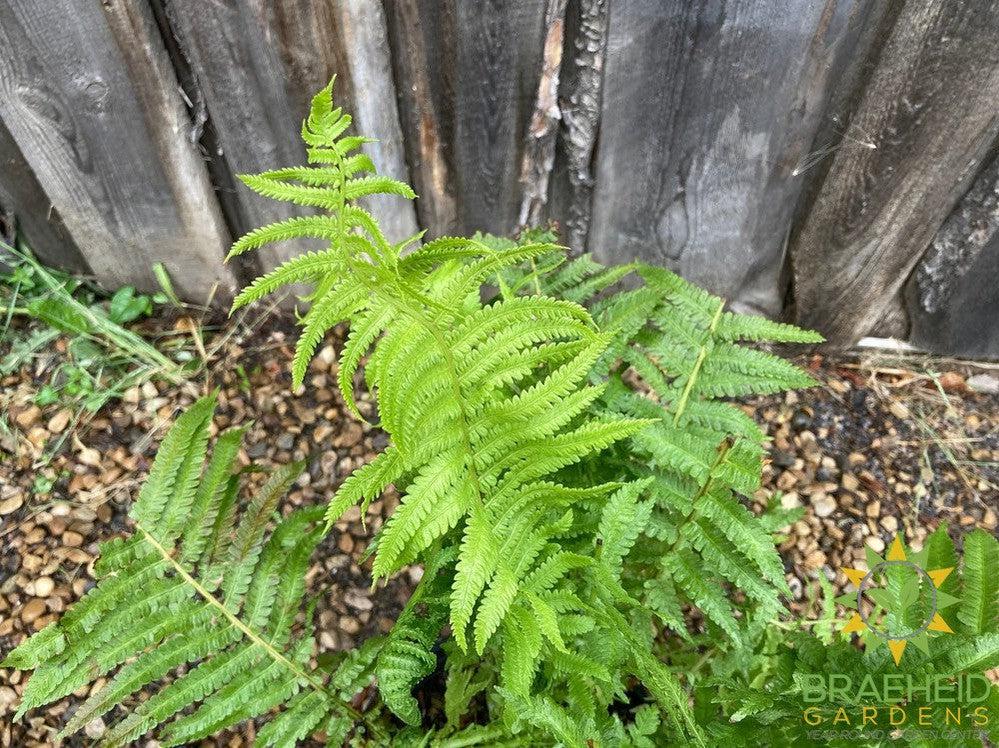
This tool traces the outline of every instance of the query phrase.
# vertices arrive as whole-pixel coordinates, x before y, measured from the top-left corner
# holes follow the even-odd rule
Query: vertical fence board
[[[419,196],[416,206],[420,224],[431,237],[458,233],[457,195],[454,174],[453,141],[453,123],[447,115],[453,95],[454,52],[451,41],[454,35],[453,0],[432,3],[421,0],[382,0],[387,20],[407,158],[414,186]]]
[[[148,290],[156,287],[151,265],[162,260],[183,295],[204,301],[218,283],[225,294],[232,291],[232,278],[221,263],[228,237],[198,153],[189,138],[189,122],[177,89],[177,83],[148,7],[133,0],[108,0],[102,4],[54,0],[41,4],[27,0],[3,0],[0,11],[0,115],[96,276],[109,286],[133,283]]]
[[[794,0],[790,2],[662,3],[657,0],[622,0],[610,3],[608,39],[590,248],[605,258],[641,257],[667,266],[754,311],[779,313],[784,296],[778,280],[783,263],[783,247],[804,176],[797,172],[813,140],[832,84],[828,77],[844,38],[847,21],[861,0]]]
[[[533,111],[541,69],[546,3],[542,0],[459,0],[456,10],[457,28],[453,110],[455,141],[455,177],[458,185],[460,225],[465,232],[480,229],[505,234],[515,229],[521,202],[520,167],[527,126]]]
[[[296,136],[303,113],[300,107],[292,106],[285,82],[285,68],[277,48],[271,41],[274,30],[261,15],[263,9],[256,3],[237,4],[206,2],[199,0],[161,0],[169,26],[190,69],[197,90],[191,94],[202,99],[218,144],[218,152],[208,154],[216,174],[225,173],[217,180],[234,236],[240,235],[258,226],[293,216],[306,214],[307,210],[261,197],[233,179],[235,175],[302,163],[305,159],[304,148]],[[288,246],[267,246],[246,261],[267,269],[286,259],[292,252]]]
[[[0,217],[9,217],[34,254],[47,264],[79,272],[88,272],[87,265],[54,207],[50,203],[6,126],[0,120]]]
[[[929,312],[921,305],[917,289],[911,289],[909,299],[910,339],[916,345],[932,352],[974,358],[999,359],[999,282],[999,235],[993,235],[990,241],[980,251],[968,257],[968,263],[950,284],[947,304]]]
[[[566,22],[569,47],[562,68],[559,89],[559,106],[562,122],[556,148],[555,169],[552,177],[551,214],[561,220],[563,239],[567,245],[577,252],[584,250],[589,232],[592,212],[592,196],[594,185],[593,163],[599,129],[607,36],[607,8],[609,0],[580,0],[568,5]]]
[[[382,141],[369,149],[380,171],[405,179],[406,175],[390,70],[386,57],[385,28],[377,5],[319,0],[282,0],[278,2],[212,3],[197,0],[162,0],[171,28],[191,69],[221,148],[222,168],[232,174],[251,173],[305,162],[305,149],[297,135],[312,95],[336,73],[340,76],[335,98],[355,114],[356,129]],[[264,198],[237,184],[233,193],[226,196],[236,234],[270,222],[311,212],[304,208]],[[374,205],[375,213],[385,225],[387,236],[399,238],[416,230],[413,208],[395,200]],[[257,257],[266,269],[303,250],[302,242],[264,247]],[[350,96],[358,84],[363,90],[363,97]]]
[[[547,211],[551,181],[553,173],[559,129],[562,116],[558,101],[565,32],[567,0],[547,0],[544,21],[544,37],[542,59],[536,97],[525,139],[520,171],[520,182],[523,192],[517,226],[538,226]]]
[[[407,153],[418,189],[424,196],[433,193],[433,201],[420,207],[424,225],[433,234],[482,231],[511,233],[517,226],[523,191],[520,181],[525,139],[538,91],[546,30],[545,25],[546,0],[383,0],[390,22],[396,76],[403,79],[400,94]]]
[[[928,243],[969,183],[999,129],[995,93],[999,86],[999,5],[982,0],[967,3],[909,2],[900,14],[853,119],[875,147],[839,150],[794,245],[795,280],[799,321],[822,330],[834,342],[847,345],[868,332],[896,301],[897,294]]]
[[[406,161],[389,49],[387,25],[382,6],[374,0],[339,0],[334,7],[337,23],[337,34],[344,50],[353,88],[352,109],[359,131],[378,141],[365,146],[381,174],[409,182],[409,172]],[[373,214],[381,220],[382,228],[389,240],[400,241],[417,233],[416,213],[413,205],[395,196],[374,196],[368,200]]]
[[[912,342],[933,351],[972,357],[999,357],[999,257],[999,154],[992,157],[975,179],[972,186],[937,232],[907,284],[906,295]]]

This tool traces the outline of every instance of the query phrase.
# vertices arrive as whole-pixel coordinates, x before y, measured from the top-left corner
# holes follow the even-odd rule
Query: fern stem
[[[423,317],[419,317],[420,322],[434,338],[444,358],[451,387],[459,407],[460,426],[463,444],[468,457],[468,464],[469,476],[474,486],[480,509],[484,509],[483,497],[484,493],[475,463],[468,416],[457,370],[452,351],[438,325],[434,322]]]
[[[674,415],[673,422],[674,427],[678,426],[681,417],[687,406],[689,398],[698,377],[701,368],[707,356],[708,349],[707,345],[713,336],[720,320],[724,307],[724,300],[720,299],[705,337],[705,341],[701,346],[694,366],[689,376],[677,405],[677,409]]]
[[[532,277],[536,295],[541,296],[542,292],[536,262],[534,257],[530,257],[530,264]]]
[[[690,522],[696,519],[698,504],[707,494],[714,479],[714,474],[734,445],[729,439],[725,439],[719,446],[717,455],[708,472],[708,477],[691,499],[691,509],[676,529],[677,537],[664,552],[664,556],[672,553],[683,540],[682,528]]]
[[[459,407],[459,424],[463,446],[468,457],[469,478],[473,484],[479,510],[484,509],[484,493],[474,460],[475,453],[472,444],[468,415],[458,373],[452,350],[439,326],[434,320],[426,315],[422,306],[414,309],[404,305],[402,311],[421,325],[434,340],[438,347],[445,365],[450,388]],[[397,288],[405,294],[410,296],[417,304],[423,305],[431,301],[407,285],[398,284]],[[399,300],[389,295],[382,295],[392,303],[399,303]],[[377,287],[373,288],[369,283],[369,288],[376,293],[380,291]],[[432,301],[433,306],[440,305]],[[367,280],[362,278],[362,283]]]
[[[138,523],[135,528],[142,534],[144,540],[156,550],[167,563],[171,565],[178,575],[202,597],[207,603],[213,607],[232,625],[256,645],[260,647],[273,659],[283,665],[286,669],[333,703],[356,721],[366,724],[374,735],[384,736],[379,727],[369,722],[364,714],[351,706],[332,696],[322,683],[293,662],[239,619],[193,577],[187,571],[156,538]]]

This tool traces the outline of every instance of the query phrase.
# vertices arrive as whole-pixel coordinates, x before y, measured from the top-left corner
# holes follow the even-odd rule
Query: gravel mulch
[[[291,393],[288,367],[292,351],[284,331],[257,334],[253,343],[229,344],[207,373],[182,386],[142,385],[81,424],[70,410],[56,404],[42,409],[32,403],[38,371],[27,369],[0,380],[0,413],[7,413],[7,429],[0,429],[0,656],[52,620],[88,590],[98,542],[127,530],[127,510],[168,423],[209,386],[220,386],[218,428],[252,422],[240,460],[270,467],[301,458],[308,466],[283,507],[324,503],[343,478],[385,446],[385,435],[347,415],[336,393],[334,347],[320,350],[304,390]],[[806,515],[789,530],[782,549],[796,613],[807,614],[816,576],[823,573],[839,587],[846,583],[836,569],[863,558],[863,545],[883,546],[901,528],[916,545],[943,520],[957,533],[978,525],[996,533],[999,503],[999,395],[973,391],[989,389],[996,378],[953,365],[936,377],[905,368],[816,357],[803,361],[825,385],[810,391],[756,399],[743,405],[773,437],[759,502],[780,491],[784,506],[805,506]],[[399,501],[392,494],[370,506],[364,527],[355,508],[324,541],[308,576],[309,593],[318,594],[317,619],[321,651],[343,650],[390,627],[420,573],[418,568],[371,592],[370,562],[358,562],[372,536]],[[0,746],[50,746],[68,711],[88,695],[84,690],[15,724],[11,721],[26,675],[0,669]],[[68,744],[89,745],[106,729],[97,719]],[[235,746],[252,743],[252,724],[219,740],[219,745]]]

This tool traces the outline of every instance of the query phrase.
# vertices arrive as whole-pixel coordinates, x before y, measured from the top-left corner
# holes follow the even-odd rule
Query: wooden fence
[[[360,130],[379,139],[371,152],[382,172],[411,181],[422,198],[414,205],[390,200],[374,206],[390,233],[514,232],[521,226],[556,220],[568,244],[609,261],[641,257],[673,268],[747,310],[799,320],[843,344],[869,334],[891,334],[939,352],[999,357],[999,157],[999,4],[990,0],[44,0],[0,0],[0,205],[43,260],[95,274],[104,284],[154,286],[151,265],[163,261],[183,295],[202,300],[214,285],[225,296],[259,266],[221,264],[231,237],[292,212],[237,186],[233,176],[305,160],[296,132],[310,96],[336,72],[340,101],[353,111]],[[251,261],[271,265],[295,249],[282,246]]]

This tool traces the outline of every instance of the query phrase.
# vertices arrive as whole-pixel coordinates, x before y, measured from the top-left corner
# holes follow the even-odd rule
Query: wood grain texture
[[[377,0],[282,0],[275,2],[256,0],[260,25],[268,31],[267,43],[276,47],[284,64],[284,75],[293,110],[299,123],[307,113],[313,95],[336,75],[335,101],[353,115],[356,131],[378,141],[363,146],[381,173],[409,183],[410,178],[397,103],[386,17]],[[389,239],[403,240],[417,231],[416,212],[412,203],[399,198],[381,196],[361,201],[376,215]]]
[[[378,7],[353,1],[311,0],[252,1],[236,3],[217,3],[198,0],[162,0],[170,27],[193,74],[222,152],[212,156],[222,161],[221,168],[234,175],[305,163],[305,149],[297,135],[313,94],[337,74],[336,101],[354,113],[358,130],[381,141],[369,150],[382,172],[406,178],[392,79],[386,56],[385,26]],[[223,195],[236,235],[287,217],[307,214],[310,210],[264,198],[237,183]],[[372,206],[391,237],[416,230],[413,209],[399,201],[385,201]],[[291,242],[264,248],[257,256],[260,269],[267,269],[316,243]],[[233,184],[231,179],[218,179],[221,185]]]
[[[887,311],[921,254],[970,182],[999,129],[995,93],[999,86],[999,6],[986,1],[958,3],[925,0],[905,4],[852,119],[876,147],[838,151],[794,246],[795,282],[799,322],[821,329],[833,343],[848,344],[868,332]]]
[[[565,17],[567,0],[548,0],[544,20],[544,42],[541,69],[535,103],[526,135],[520,170],[520,181],[523,192],[518,220],[518,228],[540,225],[545,214],[548,201],[550,184],[554,166],[557,138],[562,116],[558,101],[565,31]]]
[[[876,69],[878,57],[889,37],[904,3],[896,0],[872,0],[853,8],[846,21],[838,54],[831,61],[830,80],[832,84],[823,115],[820,120],[812,146],[796,167],[804,176],[804,186],[796,208],[796,224],[809,211],[831,165],[835,152],[841,148],[854,148],[870,142],[866,134],[859,129],[853,119],[868,80]]]
[[[999,358],[999,269],[999,154],[994,154],[977,176],[972,185],[936,233],[908,282],[906,292],[912,341],[930,350],[964,356]]]
[[[538,90],[546,35],[545,14],[550,0],[382,0],[388,16],[396,77],[401,82],[399,94],[408,158],[421,201],[419,207],[422,225],[433,235],[485,231],[509,234],[516,229],[524,190],[520,182],[524,145]]]
[[[132,283],[146,290],[157,287],[151,268],[157,260],[164,263],[181,295],[203,302],[217,285],[223,294],[232,293],[233,279],[221,263],[228,236],[198,152],[189,137],[190,123],[178,92],[177,83],[147,5],[133,0],[107,0],[101,4],[54,0],[41,4],[28,0],[2,0],[0,12],[0,115],[97,278],[109,287]]]
[[[234,237],[265,224],[308,212],[304,209],[261,197],[235,180],[235,176],[305,162],[305,150],[297,135],[304,112],[301,102],[294,102],[286,82],[286,67],[273,38],[286,27],[275,22],[261,3],[218,3],[195,0],[161,0],[167,22],[194,80],[190,97],[202,102],[219,150],[207,153]],[[269,268],[301,250],[301,246],[280,245],[265,247],[253,256],[251,272]]]
[[[999,237],[999,155],[994,155],[985,165],[970,188],[938,230],[925,253],[917,265],[913,280],[918,290],[919,306],[927,313],[938,312],[949,303],[955,287],[962,277],[967,274],[979,255]]]
[[[460,229],[465,232],[481,229],[495,233],[510,233],[516,228],[521,202],[520,165],[528,125],[533,112],[541,71],[545,33],[544,23],[546,0],[459,0],[456,4],[456,49],[453,100],[450,113],[454,123],[454,172],[457,188]]]
[[[924,350],[975,359],[999,360],[999,282],[999,236],[994,236],[973,257],[962,273],[948,283],[947,303],[928,313],[920,302],[918,288],[910,284],[907,292],[910,327],[910,340]]]
[[[416,0],[383,0],[391,46],[391,56],[397,88],[398,101],[407,159],[414,188],[419,196],[416,205],[420,225],[433,237],[455,234],[459,230],[453,153],[453,122],[445,113],[450,110],[453,96],[454,46],[445,40],[453,39],[453,3],[449,0],[433,3]]]
[[[870,139],[853,119],[867,82],[877,67],[877,60],[905,3],[894,0],[872,0],[854,8],[849,16],[840,46],[840,52],[832,61],[828,79],[833,82],[824,113],[809,151],[796,167],[805,180],[795,208],[789,245],[794,246],[796,239],[795,234],[812,208],[837,151],[843,148],[869,147]],[[871,334],[883,337],[905,338],[908,327],[907,318],[901,304],[894,304],[872,328]],[[789,306],[782,315],[791,318],[795,316],[793,294],[787,294]],[[789,252],[781,287],[786,286],[793,262]]]
[[[589,248],[605,259],[643,258],[667,266],[751,311],[775,314],[782,308],[781,268],[794,205],[806,176],[796,169],[806,158],[834,82],[830,79],[851,18],[863,0],[793,0],[781,4],[749,1],[665,3],[654,0],[621,0],[610,3],[607,52]]]
[[[84,273],[90,270],[55,208],[50,205],[48,198],[4,123],[0,120],[0,214],[10,233],[3,239],[13,243],[15,231],[41,260],[48,265]]]

